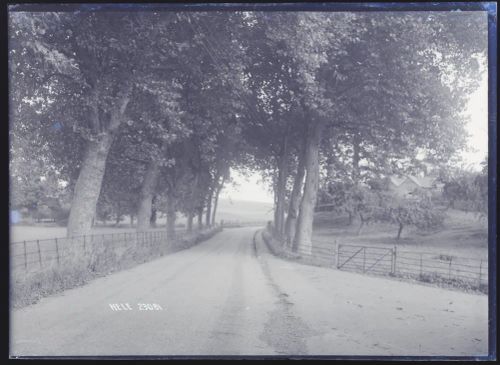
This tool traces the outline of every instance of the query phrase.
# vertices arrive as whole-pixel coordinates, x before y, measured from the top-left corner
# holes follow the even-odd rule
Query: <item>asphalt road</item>
[[[11,356],[146,355],[461,355],[485,355],[487,351],[487,297],[323,268],[304,265],[276,258],[269,253],[258,235],[254,243],[255,228],[227,229],[209,240],[189,249],[95,280],[88,284],[42,300],[38,304],[11,311]]]

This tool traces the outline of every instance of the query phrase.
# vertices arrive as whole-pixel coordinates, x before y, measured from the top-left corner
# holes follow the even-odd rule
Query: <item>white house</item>
[[[389,189],[399,196],[406,196],[410,195],[417,190],[427,191],[430,193],[438,193],[442,191],[443,184],[439,182],[435,176],[431,176],[419,177],[411,175],[404,175],[400,176],[394,175],[389,177]]]

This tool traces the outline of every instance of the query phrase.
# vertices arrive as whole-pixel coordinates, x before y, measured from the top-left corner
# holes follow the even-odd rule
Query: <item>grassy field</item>
[[[231,221],[250,222],[271,220],[273,215],[272,211],[273,203],[266,203],[247,201],[232,201],[222,198],[219,202],[216,217],[217,224],[222,220],[227,222]],[[65,237],[66,233],[66,228],[57,226],[54,224],[40,224],[36,225],[17,225],[11,226],[10,233],[10,242],[16,242],[43,239]],[[130,226],[130,222],[128,217],[117,226],[112,222],[105,226],[98,226],[93,229],[93,233],[97,234],[102,233],[132,232],[136,229]],[[162,217],[157,220],[158,229],[164,229],[166,222],[166,218]],[[178,215],[177,224],[181,225],[185,224],[186,220],[184,216]]]
[[[346,225],[348,220],[346,216],[339,216],[329,212],[317,213],[315,219],[313,237],[316,246],[331,247],[336,243],[371,246],[396,246],[400,249],[411,251],[429,252],[483,259],[487,258],[488,252],[488,241],[486,220],[481,221],[473,214],[455,210],[449,210],[442,229],[431,232],[422,232],[412,227],[406,227],[400,240],[396,241],[397,226],[377,223],[366,225],[357,236],[358,225],[356,221],[350,226]],[[272,220],[272,203],[265,203],[246,201],[233,201],[220,199],[216,220],[249,222],[250,221],[263,221]],[[64,237],[66,233],[65,227],[49,226],[25,226],[17,225],[11,227],[11,242],[59,237]],[[122,222],[121,226],[99,226],[94,228],[94,233],[106,233],[134,231],[135,227],[130,227],[129,222]],[[159,229],[164,229],[165,221],[164,218],[158,220]],[[177,221],[179,225],[185,224],[185,218],[180,215]]]
[[[273,219],[273,203],[269,203],[246,201],[233,201],[220,199],[216,215],[216,221],[220,223],[220,220],[231,221],[267,221]]]
[[[354,222],[351,226],[347,225],[349,219],[345,216],[339,216],[329,212],[318,213],[315,218],[313,239],[316,246],[333,247],[336,243],[369,246],[386,246],[391,247],[396,246],[402,250],[437,253],[481,259],[486,259],[488,255],[488,236],[486,220],[479,220],[474,214],[450,209],[448,212],[442,228],[431,232],[422,232],[412,227],[405,227],[402,236],[399,241],[395,239],[398,227],[395,225],[375,223],[363,227],[359,235],[357,233],[360,223]]]

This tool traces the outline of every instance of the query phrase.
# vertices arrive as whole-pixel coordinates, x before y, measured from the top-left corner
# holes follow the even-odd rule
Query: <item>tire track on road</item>
[[[255,232],[253,239],[253,252],[259,262],[268,284],[272,289],[277,299],[275,303],[275,308],[268,314],[268,318],[264,330],[259,337],[278,352],[276,353],[288,355],[304,355],[308,353],[307,346],[305,338],[315,334],[302,319],[297,317],[293,311],[293,303],[289,299],[289,295],[283,291],[273,279],[268,266],[268,263],[264,256],[258,254],[257,242],[256,238],[258,233],[262,234],[261,230]]]
[[[149,292],[153,292],[163,287],[196,264],[203,260],[206,260],[207,257],[215,255],[219,253],[225,249],[225,245],[224,241],[220,241],[213,249],[206,251],[190,262],[185,264],[177,270],[166,278],[161,280],[159,284],[149,289]],[[140,297],[141,300],[144,297]]]
[[[231,272],[231,284],[228,291],[228,295],[224,303],[221,313],[216,322],[218,326],[211,331],[207,347],[211,353],[215,350],[218,351],[217,354],[227,354],[236,355],[241,354],[241,349],[236,345],[243,335],[241,334],[245,305],[243,294],[245,284],[243,279],[242,270],[243,251],[244,247],[243,242],[239,242],[237,250],[233,253],[232,258],[235,262]]]

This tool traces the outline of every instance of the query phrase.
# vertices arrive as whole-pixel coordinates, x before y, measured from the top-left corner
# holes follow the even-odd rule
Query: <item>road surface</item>
[[[471,294],[295,263],[271,256],[258,233],[254,239],[255,228],[228,229],[195,247],[92,281],[88,284],[42,300],[37,304],[11,311],[11,356],[58,355],[74,356],[83,355],[349,355],[487,355],[487,296]],[[128,310],[112,310],[119,308],[132,308]],[[157,310],[139,310],[150,307]]]

